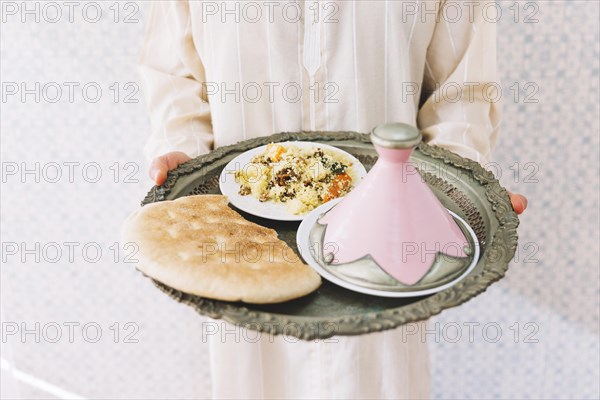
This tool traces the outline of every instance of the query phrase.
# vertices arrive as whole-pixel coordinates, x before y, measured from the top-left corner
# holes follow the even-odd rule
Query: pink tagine
[[[468,245],[467,239],[455,221],[427,185],[409,159],[412,152],[422,139],[420,132],[413,126],[401,123],[379,125],[371,134],[372,141],[379,155],[379,159],[361,183],[318,221],[326,226],[323,243],[336,247],[334,263],[351,262],[369,254],[379,266],[400,282],[407,285],[415,284],[429,271],[438,253],[454,257],[466,257],[464,247]]]

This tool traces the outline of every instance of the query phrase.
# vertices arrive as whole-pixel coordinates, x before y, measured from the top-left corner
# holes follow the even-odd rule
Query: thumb
[[[151,179],[158,185],[162,185],[166,180],[168,171],[175,169],[178,165],[192,159],[183,152],[171,152],[156,158],[152,161],[149,170],[149,174]]]

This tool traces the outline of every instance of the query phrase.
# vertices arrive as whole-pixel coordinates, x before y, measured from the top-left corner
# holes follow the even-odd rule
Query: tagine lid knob
[[[419,130],[415,126],[404,123],[387,123],[378,126],[373,129],[371,133],[371,140],[373,144],[384,148],[399,149],[406,149],[413,148],[420,144],[422,140],[422,136]]]

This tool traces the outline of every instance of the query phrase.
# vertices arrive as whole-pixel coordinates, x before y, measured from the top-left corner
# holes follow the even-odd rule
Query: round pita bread
[[[228,206],[227,197],[219,195],[198,195],[149,204],[132,214],[125,222],[122,235],[123,243],[134,242],[139,248],[136,257],[138,261],[138,269],[146,275],[180,291],[209,298],[230,301],[242,301],[250,303],[273,303],[286,301],[303,296],[317,289],[321,283],[321,278],[312,268],[303,263],[289,246],[278,238],[275,231],[248,221]]]

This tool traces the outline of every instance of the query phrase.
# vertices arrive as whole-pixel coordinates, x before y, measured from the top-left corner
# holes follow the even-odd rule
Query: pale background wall
[[[97,82],[104,92],[98,103],[86,103],[78,89],[71,104],[65,91],[59,103],[35,102],[31,95],[24,104],[15,96],[1,101],[1,154],[4,170],[14,165],[58,162],[64,176],[58,183],[8,176],[1,189],[2,243],[24,243],[27,248],[54,242],[61,244],[63,255],[56,263],[34,260],[30,254],[25,262],[3,250],[2,279],[2,319],[5,331],[21,323],[34,330],[36,321],[48,328],[37,344],[33,334],[8,336],[2,344],[2,391],[9,394],[11,382],[24,398],[50,398],[77,395],[88,398],[192,398],[210,395],[206,350],[202,342],[200,321],[192,310],[163,296],[121,259],[115,263],[111,245],[117,241],[120,222],[136,206],[150,186],[141,150],[149,129],[141,92],[134,95],[140,103],[123,103],[124,84],[139,80],[134,65],[150,3],[139,2],[138,23],[122,23],[124,15],[136,9],[120,4],[119,22],[115,24],[109,2],[102,2],[103,18],[97,23],[86,23],[77,12],[73,24],[64,18],[58,23],[21,23],[17,17],[8,18],[1,26],[1,82],[42,82]],[[438,340],[430,334],[435,398],[600,398],[598,202],[599,114],[598,104],[599,2],[521,2],[519,20],[515,21],[513,2],[502,2],[503,15],[499,23],[499,62],[505,93],[505,118],[495,159],[502,168],[501,182],[529,196],[530,209],[522,219],[518,260],[513,264],[507,278],[467,304],[433,319],[432,328],[438,327]],[[82,178],[82,165],[91,162],[99,164],[103,176],[94,184]],[[85,261],[81,252],[84,243],[98,243],[103,254],[97,263]],[[82,335],[82,325],[95,322],[103,331],[98,343],[89,343]],[[134,336],[138,343],[125,343],[127,321],[140,328]],[[63,242],[79,242],[72,263]],[[65,162],[79,162],[71,184]],[[537,84],[536,103],[526,103],[523,96],[534,89]],[[55,344],[49,341],[56,335],[52,323],[62,325],[62,336]],[[110,86],[118,81],[121,97],[115,104]],[[523,18],[534,11],[537,6],[536,23],[524,23]],[[517,102],[510,87],[517,82],[522,91]],[[66,323],[77,322],[71,344]],[[117,162],[121,173],[115,184],[113,164]],[[129,171],[138,183],[127,183],[124,175]],[[120,337],[114,342],[115,322],[119,322]],[[139,171],[124,168],[129,161],[139,166]],[[496,343],[491,343],[499,327],[503,333]],[[463,334],[454,344],[457,325]],[[467,328],[475,322],[472,341]],[[96,336],[93,328],[88,329],[88,340]],[[46,259],[56,256],[49,247]],[[45,170],[52,179],[55,170]]]

